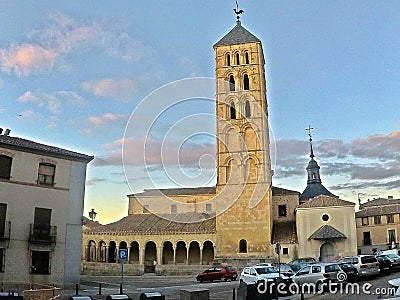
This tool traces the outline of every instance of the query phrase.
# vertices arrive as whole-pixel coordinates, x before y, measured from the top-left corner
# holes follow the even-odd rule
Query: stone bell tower
[[[216,65],[216,81],[217,151],[217,192],[218,196],[216,200],[217,211],[216,224],[217,238],[216,257],[253,257],[264,258],[270,255],[272,223],[271,219],[272,177],[270,157],[268,115],[263,51],[261,41],[241,25],[238,12],[234,11],[238,14],[236,26],[214,45]]]

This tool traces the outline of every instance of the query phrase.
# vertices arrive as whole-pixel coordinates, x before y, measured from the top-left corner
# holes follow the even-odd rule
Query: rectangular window
[[[370,232],[363,232],[363,245],[371,245],[371,237]]]
[[[287,209],[286,205],[278,205],[278,216],[281,217],[286,217],[287,215]]]
[[[369,225],[369,221],[368,217],[363,217],[362,220],[362,225]]]
[[[6,216],[7,204],[1,203],[0,204],[0,238],[4,238],[5,237],[6,225]]]
[[[381,216],[380,215],[378,216],[374,216],[374,224],[379,225],[377,224],[381,224]]]
[[[2,273],[4,272],[5,256],[5,250],[4,248],[0,248],[0,272]]]
[[[11,167],[12,162],[12,158],[4,155],[0,155],[0,179],[10,179]]]
[[[389,230],[388,231],[388,240],[389,244],[396,243],[396,238],[395,229],[391,229]]]
[[[288,255],[289,253],[288,254],[289,250],[288,252],[289,249],[287,247],[283,247],[282,250],[282,254],[284,255]]]
[[[51,215],[52,211],[51,209],[41,208],[36,207],[35,209],[34,222],[33,233],[34,235],[38,235],[44,237],[50,235],[51,223]]]
[[[394,215],[392,214],[390,214],[386,216],[387,220],[388,225],[390,223],[394,223]]]
[[[31,273],[34,274],[50,274],[50,260],[51,256],[49,251],[31,251]]]
[[[40,163],[39,165],[38,178],[38,182],[39,184],[48,185],[54,185],[55,167],[55,165],[44,163]]]
[[[171,214],[176,214],[177,212],[177,205],[176,204],[172,204],[171,207]]]
[[[211,213],[212,211],[212,204],[208,203],[206,205],[205,211],[206,209],[206,213]]]

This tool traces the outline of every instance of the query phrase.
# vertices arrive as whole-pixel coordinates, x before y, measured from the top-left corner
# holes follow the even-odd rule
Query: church
[[[236,25],[214,45],[216,78],[216,167],[217,181],[215,186],[191,188],[152,189],[128,195],[129,203],[127,216],[111,224],[101,225],[87,219],[83,229],[83,247],[82,252],[83,272],[87,274],[101,274],[119,272],[117,249],[128,249],[128,257],[125,263],[126,272],[133,275],[149,272],[160,274],[175,274],[190,273],[216,263],[229,263],[239,268],[254,263],[279,260],[275,250],[276,244],[280,244],[279,258],[283,263],[301,257],[312,257],[325,261],[357,253],[355,216],[355,204],[338,198],[322,185],[318,164],[315,160],[310,133],[310,161],[307,168],[307,187],[302,193],[273,186],[272,182],[273,172],[271,168],[267,92],[265,74],[265,62],[261,40],[243,27],[238,15]]]

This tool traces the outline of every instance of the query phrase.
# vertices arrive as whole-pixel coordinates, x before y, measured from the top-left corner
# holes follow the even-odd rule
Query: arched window
[[[244,90],[249,90],[249,78],[247,74],[245,74],[243,80],[243,86]]]
[[[245,117],[247,118],[251,117],[251,115],[250,104],[248,100],[247,100],[245,104]]]
[[[12,162],[12,158],[8,156],[4,155],[0,155],[0,178],[3,179],[10,179],[11,167]]]
[[[230,119],[236,119],[236,111],[235,104],[232,102],[230,105]]]
[[[240,65],[240,62],[239,53],[236,53],[236,64],[239,65]]]
[[[229,79],[229,90],[231,91],[235,91],[235,80],[233,75],[231,75]]]
[[[239,253],[247,253],[247,241],[243,239],[241,241],[240,239],[239,246]]]
[[[247,52],[245,52],[245,64],[249,64],[249,53]]]
[[[226,65],[229,66],[231,65],[231,59],[230,54],[227,54],[226,57]]]

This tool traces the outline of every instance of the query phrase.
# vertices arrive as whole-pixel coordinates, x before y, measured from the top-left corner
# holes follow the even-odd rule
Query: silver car
[[[292,281],[299,287],[306,286],[310,289],[309,292],[317,292],[321,291],[324,286],[326,287],[328,283],[334,283],[345,280],[347,276],[345,274],[337,263],[316,263],[304,267],[299,270],[296,274],[291,277]]]
[[[342,262],[349,263],[350,263],[356,266],[358,272],[358,276],[376,276],[380,274],[379,263],[374,255],[358,255],[356,256],[345,257],[339,260]]]
[[[289,279],[288,277],[282,274],[280,275],[277,269],[272,266],[257,265],[249,267],[245,267],[242,271],[239,278],[240,282],[243,282],[247,284],[256,284],[258,281],[263,280],[273,280],[280,277],[280,278],[285,280]]]

